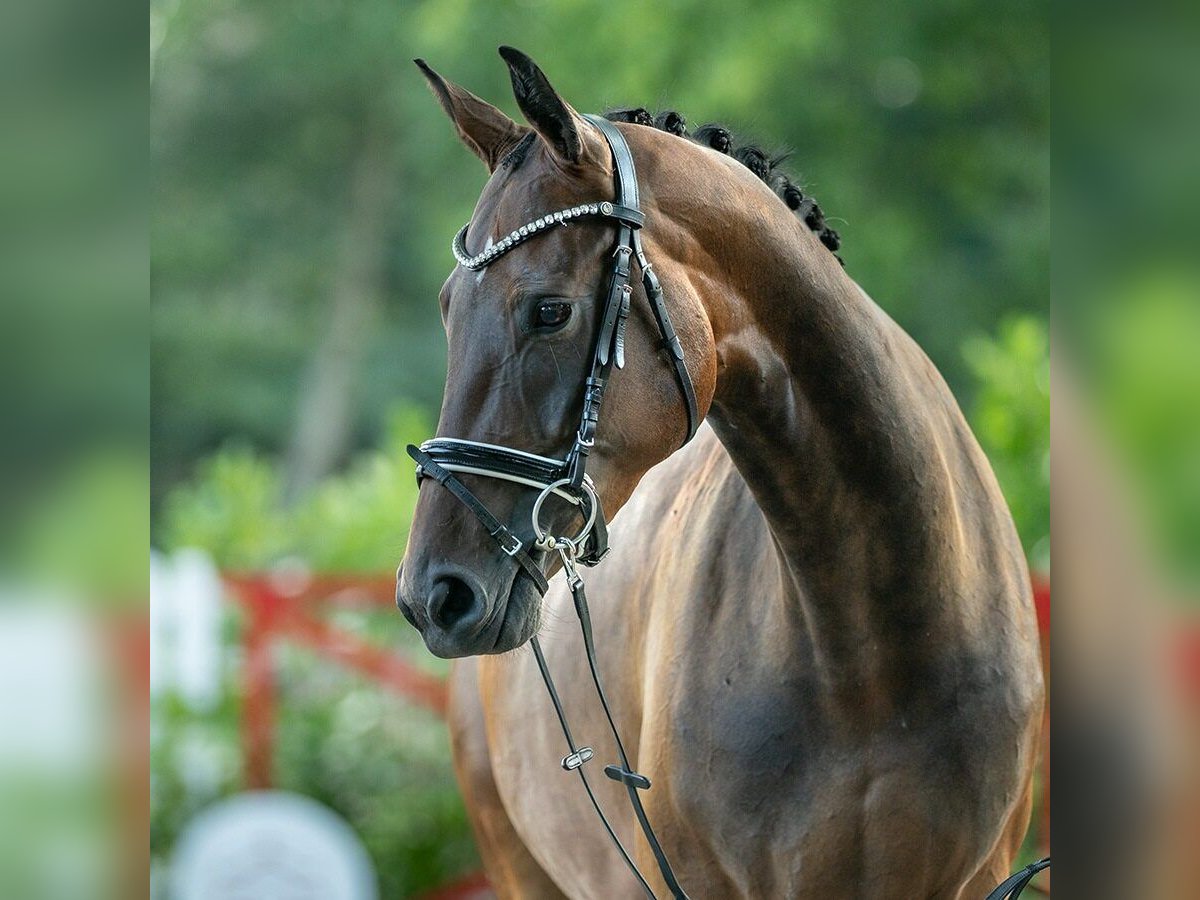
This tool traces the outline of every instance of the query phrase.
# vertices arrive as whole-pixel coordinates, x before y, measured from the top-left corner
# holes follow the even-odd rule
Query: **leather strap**
[[[590,615],[583,581],[577,578],[571,585],[574,603],[581,626],[587,659],[593,682],[618,750],[621,766],[609,765],[604,768],[605,776],[625,784],[630,802],[645,838],[650,846],[667,887],[677,900],[687,900],[687,895],[679,884],[659,841],[649,821],[640,798],[638,790],[648,790],[651,786],[648,778],[633,771],[610,708],[598,671]]]
[[[679,387],[684,398],[688,423],[683,445],[687,444],[694,436],[700,424],[700,417],[692,379],[686,364],[684,350],[675,330],[664,301],[662,288],[643,250],[639,233],[634,233],[634,252],[641,270],[644,289],[663,340],[663,346],[673,367]]]
[[[613,843],[617,848],[626,865],[651,900],[656,900],[655,894],[620,840],[605,815],[583,768],[583,763],[592,757],[591,747],[577,748],[568,725],[562,705],[546,662],[538,639],[535,635],[530,642],[542,677],[546,686],[570,752],[562,761],[563,768],[569,770],[573,769],[577,771],[591,803],[596,813]]]
[[[630,227],[627,232],[623,229],[618,236],[618,247],[629,246],[641,270],[644,289],[685,402],[688,422],[684,445],[693,438],[701,422],[692,379],[686,365],[683,349],[672,323],[663,298],[663,292],[643,249],[639,232]],[[587,115],[587,119],[599,129],[609,144],[613,157],[617,196],[619,204],[641,212],[635,165],[628,144],[620,130],[611,122],[601,116]],[[597,347],[604,346],[603,336]]]
[[[565,478],[571,461],[562,461],[492,444],[452,438],[435,438],[422,443],[419,449],[441,468],[452,475],[463,473],[506,480],[540,490]],[[578,560],[583,565],[593,566],[606,556],[609,549],[605,516],[591,481],[584,473],[580,483],[583,489],[568,493],[566,488],[555,489],[554,493],[566,500],[579,505],[584,519],[594,518],[591,506],[595,505],[594,520]],[[418,466],[418,483],[422,475],[422,468]]]
[[[568,456],[568,477],[575,488],[580,486],[585,473],[587,458],[593,445],[604,394],[613,364],[624,367],[624,330],[630,308],[630,293],[631,258],[634,251],[635,227],[627,217],[619,220],[613,266],[588,376],[585,381],[583,407],[576,439]],[[607,204],[613,208],[635,212],[641,221],[642,215],[639,209],[637,182],[632,154],[624,137],[611,123],[601,117],[588,115],[588,119],[598,128],[607,140],[613,157],[616,204]]]
[[[456,465],[489,469],[498,476],[522,480],[532,486],[544,487],[563,477],[563,462],[558,460],[508,448],[471,441],[447,438],[434,438],[421,444],[419,448],[444,467]]]
[[[601,203],[601,214],[619,220],[633,228],[638,229],[644,225],[645,217],[641,211],[634,207],[622,205],[623,201],[617,204]]]
[[[987,896],[984,900],[1016,900],[1035,875],[1050,865],[1050,856],[1030,864],[1007,878],[991,892]]]
[[[418,479],[424,475],[432,478],[448,490],[476,516],[505,553],[513,557],[534,583],[542,596],[548,591],[548,583],[541,569],[528,553],[523,542],[492,514],[482,502],[452,473],[443,469],[431,456],[410,443],[405,450],[419,464]]]
[[[618,191],[618,203],[635,210],[640,210],[638,185],[633,158],[623,134],[614,124],[603,117],[593,114],[585,114],[585,118],[599,129],[606,139],[612,152]]]
[[[583,637],[591,677],[617,747],[621,765],[606,765],[604,772],[606,776],[624,785],[641,830],[651,849],[663,879],[675,900],[690,900],[678,881],[648,818],[638,792],[650,788],[650,780],[632,769],[603,688],[596,660],[592,625],[583,581],[574,575],[569,582]],[[598,802],[582,768],[593,755],[591,747],[577,748],[543,654],[536,637],[532,641],[538,667],[549,694],[570,752],[562,761],[563,768],[578,770],[588,796],[605,829],[628,867],[650,898],[655,898],[653,891],[619,839]]]

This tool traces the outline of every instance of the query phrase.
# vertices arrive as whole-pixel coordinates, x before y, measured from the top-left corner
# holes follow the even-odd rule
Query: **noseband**
[[[645,813],[638,791],[650,789],[650,779],[632,770],[599,678],[586,594],[575,564],[594,566],[608,553],[607,526],[599,498],[585,467],[594,442],[605,390],[614,370],[625,365],[625,330],[631,307],[631,267],[634,258],[641,272],[643,288],[686,406],[688,425],[684,445],[693,437],[700,423],[695,392],[680,343],[664,303],[662,289],[641,244],[640,230],[646,219],[640,209],[634,160],[623,134],[607,120],[590,114],[586,118],[600,130],[609,145],[613,159],[616,200],[585,203],[537,218],[473,256],[466,248],[468,224],[456,234],[451,247],[459,266],[477,272],[531,238],[572,221],[598,217],[616,224],[617,236],[610,276],[589,372],[582,386],[582,413],[572,446],[561,460],[506,447],[458,438],[436,438],[406,449],[417,464],[418,484],[425,477],[433,478],[471,510],[506,554],[512,557],[544,596],[548,588],[546,576],[530,551],[559,553],[581,625],[590,672],[617,746],[621,764],[605,766],[604,775],[624,785],[637,820],[653,852],[663,878],[674,897],[686,899]],[[462,474],[491,477],[539,490],[532,512],[532,537],[526,542],[501,521],[456,477]],[[620,854],[649,897],[656,896],[605,816],[582,767],[594,756],[593,748],[576,745],[536,635],[530,642],[570,751],[560,762],[565,771],[577,771],[593,807]],[[574,537],[553,536],[539,521],[542,504],[552,494],[579,507],[585,524]]]

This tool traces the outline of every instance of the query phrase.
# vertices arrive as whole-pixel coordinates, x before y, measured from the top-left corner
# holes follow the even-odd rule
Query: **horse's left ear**
[[[541,70],[525,53],[508,46],[500,46],[499,52],[509,68],[515,98],[525,118],[555,154],[566,163],[579,164],[587,154],[588,125],[557,93]]]

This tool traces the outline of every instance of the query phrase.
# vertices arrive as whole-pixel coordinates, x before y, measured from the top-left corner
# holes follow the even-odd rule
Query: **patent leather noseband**
[[[543,595],[549,586],[535,553],[560,555],[582,629],[589,669],[617,747],[620,763],[604,767],[605,775],[625,786],[635,817],[653,853],[664,881],[676,900],[687,900],[648,819],[638,793],[650,788],[650,779],[632,769],[600,680],[584,586],[575,564],[594,566],[608,553],[607,527],[600,501],[585,468],[594,443],[605,391],[613,372],[625,366],[625,333],[632,303],[632,266],[636,260],[645,294],[685,404],[687,421],[686,445],[701,424],[695,393],[682,347],[665,306],[662,289],[642,246],[639,232],[646,220],[640,208],[635,163],[623,134],[611,123],[599,116],[586,116],[607,140],[614,165],[615,199],[593,201],[548,214],[519,227],[473,256],[467,248],[469,224],[456,233],[451,249],[460,267],[477,272],[535,236],[575,221],[600,218],[616,227],[616,240],[589,372],[582,385],[582,410],[573,443],[562,460],[521,450],[459,438],[439,437],[406,449],[417,463],[418,482],[428,476],[446,488],[475,515],[506,554],[512,557]],[[532,512],[532,536],[525,540],[493,514],[461,481],[458,475],[473,475],[503,480],[540,491]],[[561,761],[562,769],[578,772],[592,805],[627,866],[650,898],[656,896],[602,810],[583,768],[595,752],[575,742],[536,635],[530,642],[570,752]],[[538,520],[544,499],[554,495],[578,506],[585,523],[574,537],[553,536]]]

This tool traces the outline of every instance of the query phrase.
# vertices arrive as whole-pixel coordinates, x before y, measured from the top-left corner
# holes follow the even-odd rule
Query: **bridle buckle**
[[[498,536],[501,548],[509,557],[515,557],[521,550],[523,546],[523,542],[511,531],[507,531],[503,534]]]

